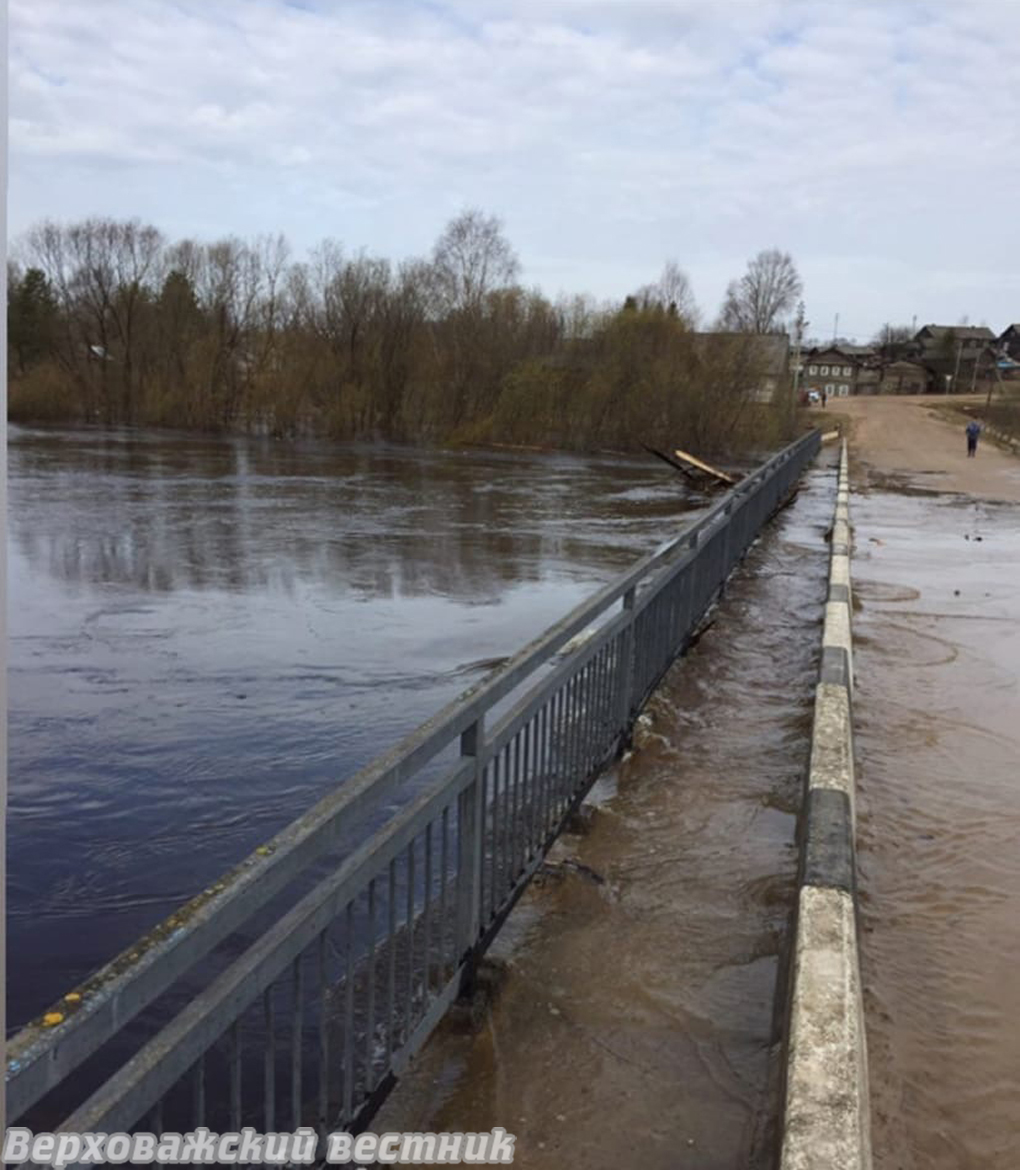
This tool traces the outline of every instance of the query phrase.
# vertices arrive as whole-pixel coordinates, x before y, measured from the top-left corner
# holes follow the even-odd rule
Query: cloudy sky
[[[1017,205],[1020,188],[1020,0],[375,0],[10,0],[10,231],[14,235],[41,217],[139,216],[175,236],[213,237],[283,230],[299,254],[325,236],[393,258],[427,253],[448,218],[470,205],[498,214],[522,262],[524,279],[551,294],[582,291],[613,299],[656,277],[668,257],[685,266],[707,316],[716,313],[726,284],[761,247],[790,250],[804,278],[810,335],[843,334],[866,338],[885,321],[986,322],[997,330],[1020,318]]]

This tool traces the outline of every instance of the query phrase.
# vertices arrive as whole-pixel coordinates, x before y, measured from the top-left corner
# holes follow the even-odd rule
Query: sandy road
[[[953,401],[976,402],[974,398],[964,399],[903,396],[899,397],[865,397],[833,402],[833,415],[846,415],[851,423],[851,458],[857,465],[856,483],[885,482],[891,475],[907,485],[939,491],[966,493],[990,499],[1020,501],[1020,459],[983,438],[974,459],[967,458],[963,422],[949,422],[935,409]]]

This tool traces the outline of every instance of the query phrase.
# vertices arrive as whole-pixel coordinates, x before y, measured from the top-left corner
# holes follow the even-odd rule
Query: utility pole
[[[954,373],[952,381],[954,387],[958,385],[958,376],[962,357],[963,341],[964,340],[960,339],[957,346],[957,355]]]
[[[990,410],[993,388],[995,384],[989,377],[989,384],[984,411],[982,416],[986,421]],[[996,380],[999,386],[1000,392],[1002,389],[1002,378],[998,363],[997,357],[994,364],[994,369]]]
[[[792,396],[791,419],[796,408],[798,401],[801,359],[801,350],[803,335],[806,325],[803,300],[798,303],[797,314],[794,324],[794,363]]]

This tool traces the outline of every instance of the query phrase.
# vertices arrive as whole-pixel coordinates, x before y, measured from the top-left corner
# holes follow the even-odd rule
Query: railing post
[[[471,782],[458,796],[458,859],[457,882],[457,953],[461,958],[476,944],[480,933],[481,909],[481,887],[484,843],[484,795],[482,791],[482,778],[481,751],[484,734],[484,714],[460,734],[460,756],[475,760],[474,776]]]

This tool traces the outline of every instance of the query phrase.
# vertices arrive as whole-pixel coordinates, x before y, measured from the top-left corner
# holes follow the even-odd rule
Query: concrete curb
[[[854,822],[852,594],[851,590],[848,456],[845,439],[841,451],[823,637],[822,663],[816,693],[811,753],[801,834],[801,862],[786,1055],[786,1081],[781,1170],[871,1170],[871,1157],[867,1065],[858,947],[856,870]]]

